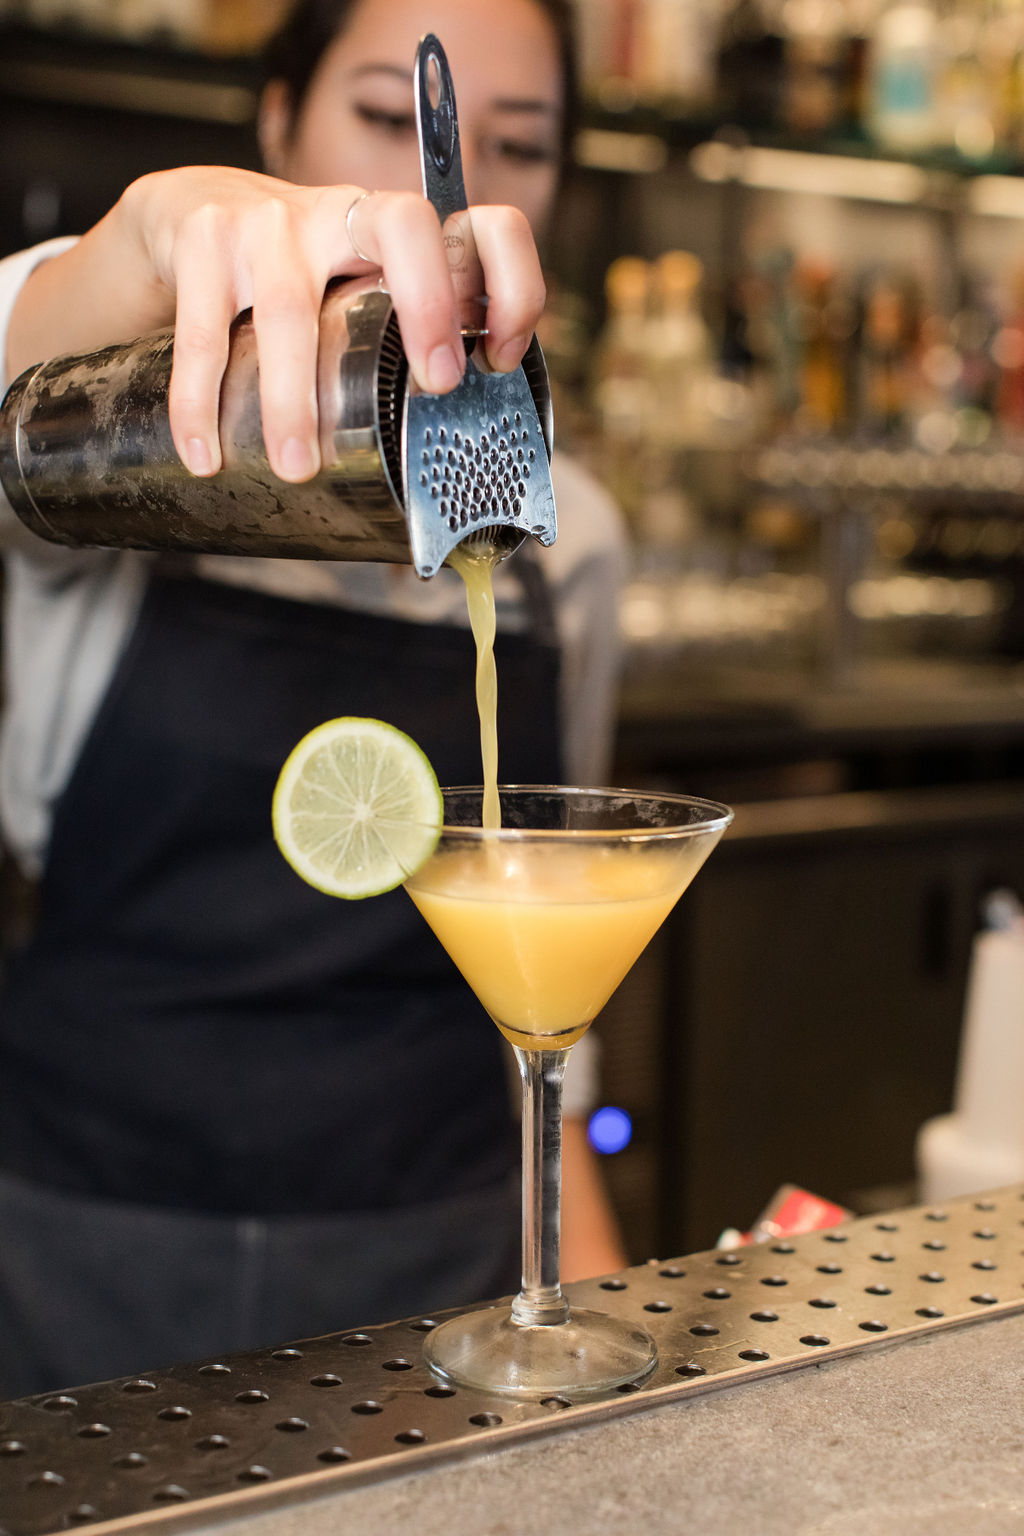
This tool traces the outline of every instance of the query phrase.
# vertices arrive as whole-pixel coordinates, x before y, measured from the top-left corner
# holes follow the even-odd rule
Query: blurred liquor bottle
[[[781,114],[784,125],[799,134],[831,133],[850,128],[856,109],[855,73],[859,65],[854,34],[851,28],[852,15],[845,0],[789,0],[782,12],[784,56]]]
[[[858,352],[856,424],[860,434],[875,440],[905,438],[909,425],[921,324],[919,287],[911,274],[887,268],[869,275],[863,283]]]
[[[869,132],[882,144],[891,149],[910,153],[931,149],[937,140],[936,70],[938,53],[937,19],[934,7],[923,0],[888,0],[875,25],[870,58],[867,110]]]
[[[734,121],[751,126],[775,126],[781,118],[785,73],[785,43],[777,13],[778,7],[770,0],[735,0],[722,20],[717,65],[717,99],[719,111]]]
[[[842,294],[834,264],[805,259],[797,265],[795,276],[800,302],[800,334],[802,342],[801,401],[795,424],[807,435],[826,436],[842,432],[848,424],[848,388],[847,353],[854,329],[852,307]]]
[[[650,269],[648,263],[639,257],[623,256],[612,262],[605,276],[606,317],[594,349],[591,379],[591,397],[600,429],[598,469],[629,519],[636,525],[643,508],[642,468],[644,447],[656,407],[646,354]]]

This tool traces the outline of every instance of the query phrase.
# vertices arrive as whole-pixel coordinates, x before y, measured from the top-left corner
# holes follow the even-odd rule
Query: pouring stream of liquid
[[[494,648],[496,629],[496,614],[493,587],[493,571],[498,559],[498,552],[488,544],[472,547],[464,544],[456,547],[448,561],[462,578],[466,588],[468,613],[477,651],[476,678],[476,698],[479,718],[484,793],[481,824],[488,830],[497,830],[502,825],[497,785],[497,681]]]

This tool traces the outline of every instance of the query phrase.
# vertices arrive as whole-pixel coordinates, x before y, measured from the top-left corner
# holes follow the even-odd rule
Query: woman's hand
[[[112,211],[71,250],[38,268],[18,298],[8,335],[10,376],[36,361],[65,352],[89,350],[174,322],[177,331],[170,394],[170,426],[179,455],[196,475],[211,474],[221,466],[217,409],[232,320],[251,306],[258,348],[264,435],[271,467],[283,480],[304,481],[320,468],[316,388],[318,316],[326,284],[334,277],[366,275],[378,268],[393,300],[413,378],[425,391],[444,394],[459,382],[464,366],[456,293],[438,218],[427,200],[413,193],[373,192],[354,186],[308,188],[238,169],[201,167],[155,173],[132,184]],[[489,297],[487,358],[499,371],[514,368],[524,354],[544,303],[544,282],[526,217],[510,207],[472,209],[472,227]]]

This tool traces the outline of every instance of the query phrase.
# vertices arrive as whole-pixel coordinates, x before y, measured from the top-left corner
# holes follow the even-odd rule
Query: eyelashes
[[[514,136],[494,135],[483,140],[482,150],[488,158],[523,167],[551,164],[558,159],[558,151],[553,145],[528,138],[519,138]],[[414,113],[393,110],[363,102],[356,102],[353,107],[354,115],[367,126],[396,141],[416,138],[416,127]]]
[[[363,122],[372,127],[380,129],[389,136],[399,138],[416,135],[415,121],[412,112],[395,112],[361,103],[356,103],[353,109],[356,116]]]

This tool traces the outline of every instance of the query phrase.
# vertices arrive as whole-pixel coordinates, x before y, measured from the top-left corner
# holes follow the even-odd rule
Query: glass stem
[[[522,1289],[512,1304],[512,1321],[520,1326],[556,1325],[568,1321],[569,1305],[561,1291],[559,1273],[562,1128],[562,1085],[569,1048],[550,1051],[526,1051],[514,1048],[522,1082]]]

